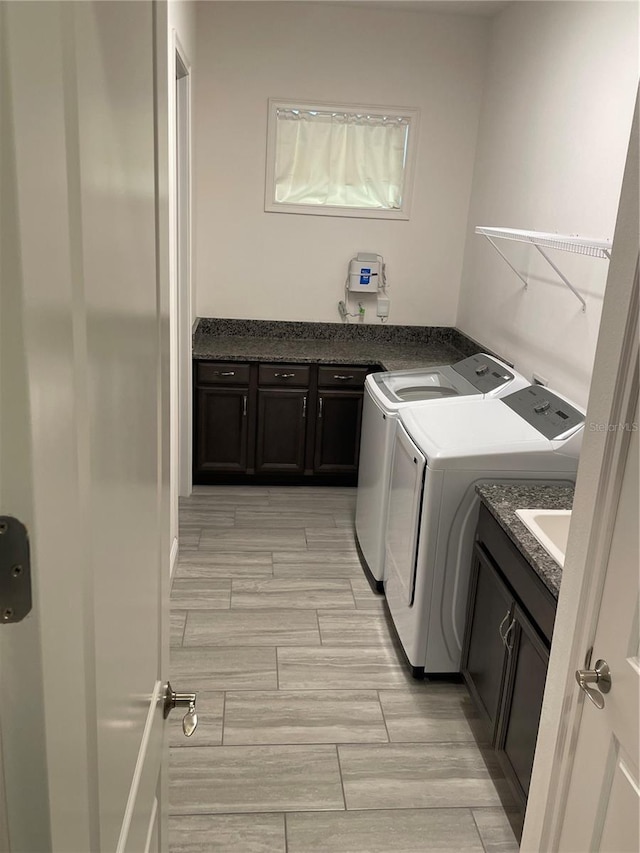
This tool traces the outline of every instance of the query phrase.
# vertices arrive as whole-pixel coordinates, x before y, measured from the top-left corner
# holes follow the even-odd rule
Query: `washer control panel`
[[[544,386],[532,385],[502,398],[502,402],[523,418],[547,438],[552,440],[561,437],[565,437],[584,424],[584,413],[578,410]]]
[[[481,354],[476,354],[454,364],[453,369],[476,388],[481,393],[488,393],[501,387],[513,379],[514,375],[501,364],[489,356]]]

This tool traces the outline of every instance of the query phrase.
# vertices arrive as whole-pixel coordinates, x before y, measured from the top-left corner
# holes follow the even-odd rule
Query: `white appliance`
[[[384,540],[391,460],[395,427],[398,412],[407,406],[426,405],[430,407],[454,396],[478,396],[487,397],[502,396],[529,385],[525,378],[498,360],[484,354],[476,354],[455,364],[409,370],[369,374],[366,378],[361,436],[355,528],[361,556],[378,590],[383,591],[384,553]]]
[[[474,488],[478,481],[574,480],[584,426],[584,414],[555,393],[541,386],[530,386],[499,400],[453,399],[437,407],[402,409],[394,443],[386,541],[384,586],[390,613],[414,676],[459,672],[473,540],[479,502]]]

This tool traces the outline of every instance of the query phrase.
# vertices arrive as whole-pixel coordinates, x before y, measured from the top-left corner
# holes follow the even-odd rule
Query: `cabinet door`
[[[463,646],[462,673],[473,697],[489,724],[492,742],[494,742],[500,709],[507,654],[505,643],[505,633],[511,623],[514,601],[502,580],[477,543],[475,547],[470,588],[466,632]]]
[[[316,425],[314,461],[314,471],[330,473],[353,473],[357,471],[358,463],[363,397],[362,391],[327,391],[319,390]]]
[[[211,387],[196,389],[197,417],[196,421],[195,460],[195,471],[245,472],[247,468],[248,448],[248,389]]]
[[[524,804],[528,795],[548,665],[549,654],[546,647],[520,607],[516,604],[512,628],[507,639],[509,647],[509,662],[505,690],[505,700],[497,745],[502,761],[507,763],[506,770],[515,778],[516,790]]]
[[[308,390],[270,389],[259,389],[258,394],[258,416],[256,458],[256,472],[271,472],[304,473],[305,442],[307,418]]]

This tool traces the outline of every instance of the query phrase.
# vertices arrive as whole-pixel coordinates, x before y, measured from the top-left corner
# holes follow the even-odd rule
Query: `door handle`
[[[307,410],[307,396],[303,396],[303,405],[302,416],[304,420],[306,418]]]
[[[248,400],[247,395],[243,395],[243,417],[247,417],[247,406]]]
[[[319,410],[318,417],[320,420],[323,416],[323,398],[319,396]]]
[[[336,380],[346,381],[353,380],[355,376],[351,375],[339,375],[337,374],[332,377]]]
[[[283,379],[287,379],[295,377],[295,373],[274,373],[274,377]]]
[[[177,707],[186,707],[188,709],[183,719],[183,731],[186,737],[191,737],[197,728],[198,722],[198,716],[196,710],[196,693],[178,693],[173,690],[170,682],[167,682],[163,710],[163,717],[166,719],[172,710]]]
[[[605,705],[604,694],[610,692],[612,681],[609,667],[605,660],[600,659],[596,661],[595,669],[576,670],[575,676],[577,683],[593,704],[599,709],[603,709]],[[590,686],[594,684],[595,688]]]
[[[235,371],[225,371],[221,372],[219,371],[215,371],[215,375],[219,375],[222,377],[228,377],[235,376]]]

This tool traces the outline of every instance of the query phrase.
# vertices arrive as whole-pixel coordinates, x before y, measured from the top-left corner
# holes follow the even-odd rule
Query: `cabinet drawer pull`
[[[235,371],[224,371],[222,372],[218,371],[214,371],[214,375],[219,375],[223,377],[230,377],[235,376]]]
[[[303,406],[302,415],[303,419],[306,418],[307,410],[307,396],[304,396],[303,401]]]
[[[318,417],[320,420],[323,416],[323,398],[319,396],[319,410]]]
[[[247,395],[243,395],[243,417],[247,417],[247,408],[248,400]]]
[[[337,380],[346,381],[353,380],[355,376],[351,375],[342,375],[336,374],[332,377]]]
[[[287,379],[295,377],[295,373],[274,373],[274,377],[278,378]]]

